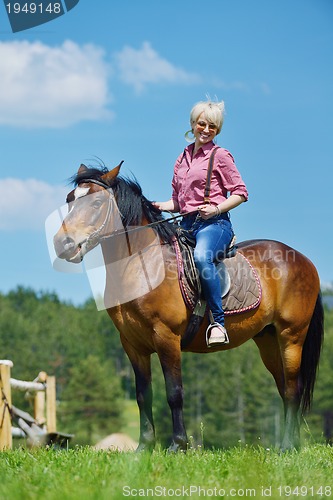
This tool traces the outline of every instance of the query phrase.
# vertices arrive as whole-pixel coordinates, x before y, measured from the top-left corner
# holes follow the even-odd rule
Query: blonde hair
[[[217,133],[218,135],[221,131],[224,119],[224,114],[225,108],[224,101],[216,102],[211,101],[201,101],[194,105],[191,111],[190,116],[190,122],[192,129],[193,129],[200,115],[204,113],[206,120],[211,123],[217,127]]]

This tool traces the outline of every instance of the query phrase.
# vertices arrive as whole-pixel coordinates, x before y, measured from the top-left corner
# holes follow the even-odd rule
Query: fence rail
[[[29,437],[29,429],[32,429],[31,434],[36,433],[36,429],[44,434],[56,433],[56,381],[54,376],[50,376],[45,372],[40,372],[34,381],[24,381],[11,378],[11,368],[13,368],[13,362],[9,360],[0,360],[0,450],[8,449],[12,449],[12,436],[21,437],[24,435]],[[32,417],[31,428],[22,417],[22,411],[15,408],[12,404],[12,390],[18,390],[26,392],[33,400],[34,410],[34,416]],[[18,416],[19,428],[12,427],[13,415]]]

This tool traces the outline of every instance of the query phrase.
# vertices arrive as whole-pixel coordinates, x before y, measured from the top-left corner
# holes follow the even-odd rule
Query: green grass
[[[88,447],[62,451],[42,449],[34,450],[15,450],[3,452],[0,459],[0,498],[12,500],[21,499],[42,499],[73,500],[97,499],[105,500],[136,497],[159,497],[212,498],[220,496],[225,492],[225,498],[287,498],[333,498],[333,449],[322,445],[313,445],[296,452],[281,454],[275,451],[257,447],[238,447],[223,451],[219,450],[215,451],[191,450],[185,454],[170,455],[163,451],[156,451],[151,454],[97,452]],[[293,488],[293,494],[288,495],[289,487]]]

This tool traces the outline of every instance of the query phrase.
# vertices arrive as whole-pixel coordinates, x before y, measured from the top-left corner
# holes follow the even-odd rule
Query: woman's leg
[[[229,221],[221,220],[207,225],[203,224],[196,234],[196,246],[194,252],[194,259],[199,272],[201,282],[204,295],[208,305],[213,315],[214,321],[224,326],[224,314],[222,306],[221,286],[215,262],[219,253],[225,251],[230,243],[233,233],[231,225]]]

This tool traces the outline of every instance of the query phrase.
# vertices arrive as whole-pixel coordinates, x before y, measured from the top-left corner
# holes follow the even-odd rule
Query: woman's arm
[[[241,204],[242,203],[246,201],[245,195],[231,194],[227,199],[215,207],[216,211],[220,213],[224,213],[235,208]]]
[[[153,202],[153,205],[157,208],[162,211],[177,212],[179,212],[179,206],[177,202],[173,199],[170,199],[170,200],[163,202]]]
[[[204,219],[208,219],[216,215],[227,212],[231,210],[247,200],[243,195],[232,194],[224,201],[216,206],[208,204],[202,205],[199,208],[199,212],[200,216]]]

